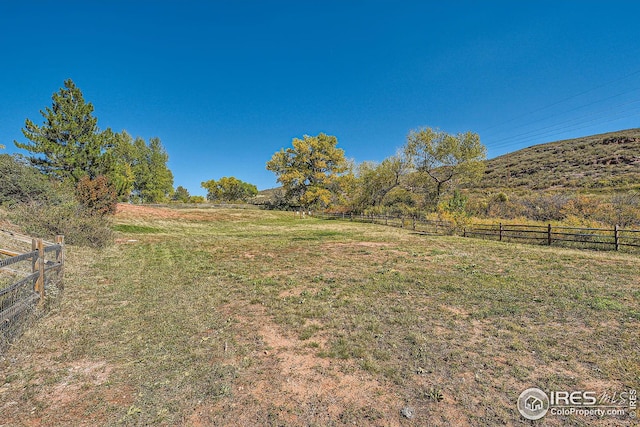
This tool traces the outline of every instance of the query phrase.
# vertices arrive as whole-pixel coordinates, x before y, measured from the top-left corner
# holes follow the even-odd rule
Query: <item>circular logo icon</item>
[[[549,408],[549,398],[545,392],[537,388],[529,388],[521,393],[517,402],[517,406],[519,411],[523,417],[529,420],[537,420],[545,416]]]

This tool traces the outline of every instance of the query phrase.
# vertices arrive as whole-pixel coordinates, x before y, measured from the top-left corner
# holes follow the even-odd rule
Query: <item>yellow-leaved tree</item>
[[[294,138],[292,142],[292,148],[282,149],[274,154],[272,158],[267,163],[266,168],[277,175],[277,181],[282,184],[288,203],[306,208],[315,207],[326,207],[332,200],[332,189],[340,175],[347,171],[348,165],[343,149],[337,148],[337,137],[321,133],[316,136],[304,135],[303,139]]]

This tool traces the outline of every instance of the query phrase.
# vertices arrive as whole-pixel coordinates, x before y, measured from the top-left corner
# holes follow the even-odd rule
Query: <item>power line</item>
[[[495,145],[502,145],[501,142],[517,139],[530,135],[532,137],[539,136],[547,134],[551,134],[558,130],[566,128],[568,123],[577,122],[576,124],[580,124],[584,122],[584,119],[594,116],[597,116],[601,118],[606,118],[610,117],[614,114],[619,114],[627,111],[621,111],[611,112],[614,108],[623,107],[640,103],[640,99],[628,102],[619,104],[604,110],[594,111],[579,117],[562,121],[562,122],[535,129],[522,133],[498,139],[493,141]],[[587,122],[592,122],[593,120],[588,119]],[[602,114],[608,112],[608,114]]]
[[[636,91],[640,90],[640,88],[636,88],[631,90],[623,92],[604,98],[592,102],[588,104],[581,105],[566,111],[562,114],[565,114],[592,106],[602,102],[616,98],[620,96],[626,95]],[[551,118],[557,118],[557,115],[553,116],[548,116],[535,120],[525,123],[510,129],[511,131],[525,127],[529,127],[534,124],[547,121]],[[507,139],[517,138],[523,134],[517,134],[506,138],[502,138],[498,141],[500,141]],[[629,104],[627,103],[623,103],[612,107],[608,107],[607,110],[608,110]],[[525,132],[525,135],[532,132],[534,131]]]
[[[624,76],[604,83],[600,85],[579,93],[557,101],[529,112],[512,118],[505,121],[501,123],[496,124],[485,129],[484,132],[495,128],[500,127],[513,122],[517,120],[548,109],[555,106],[565,102],[602,88],[610,85],[627,79],[636,75],[640,74],[640,70],[637,70]]]

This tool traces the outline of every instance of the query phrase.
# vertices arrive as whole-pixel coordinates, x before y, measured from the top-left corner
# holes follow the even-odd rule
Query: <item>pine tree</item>
[[[85,102],[82,91],[69,79],[64,82],[64,87],[52,96],[53,101],[52,106],[40,111],[45,120],[40,127],[27,118],[25,122],[25,127],[22,131],[29,142],[22,143],[14,141],[16,147],[27,150],[33,155],[27,159],[44,173],[59,180],[71,180],[75,185],[84,175],[92,179],[104,173],[103,166],[101,160],[106,145],[105,141],[97,126],[97,119],[92,116],[94,109],[93,104]]]

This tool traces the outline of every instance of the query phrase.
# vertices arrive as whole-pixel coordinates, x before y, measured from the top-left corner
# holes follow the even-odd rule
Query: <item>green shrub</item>
[[[113,237],[109,220],[105,215],[114,211],[115,205],[105,178],[98,178],[92,181],[88,179],[80,182],[77,193],[72,186],[49,179],[33,167],[27,164],[17,157],[0,154],[0,203],[6,207],[8,219],[21,227],[24,233],[37,237],[51,239],[56,235],[63,234],[67,243],[85,246],[102,247],[110,243]]]
[[[56,235],[65,235],[65,243],[99,248],[106,246],[113,241],[113,232],[108,217],[88,214],[77,202],[68,202],[55,205],[49,205],[34,203],[19,204],[13,207],[10,212],[10,219],[15,223],[21,226],[25,233],[35,237],[50,239]]]
[[[58,202],[62,199],[60,184],[54,183],[36,169],[29,165],[19,158],[3,153],[0,157],[0,204],[10,206],[20,203],[24,203],[39,202],[44,203],[49,202],[54,203]]]

